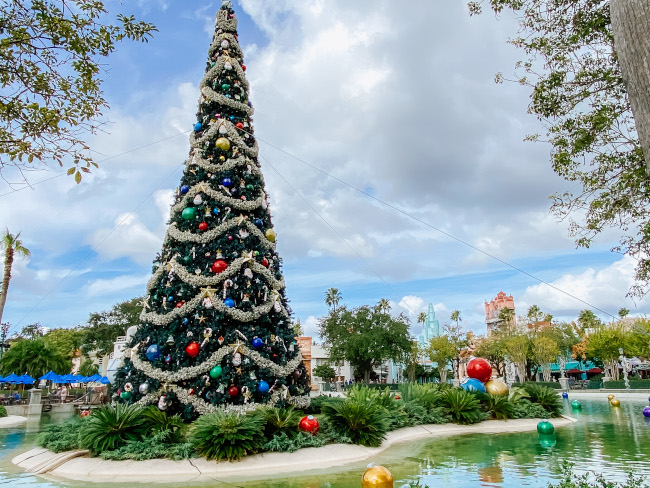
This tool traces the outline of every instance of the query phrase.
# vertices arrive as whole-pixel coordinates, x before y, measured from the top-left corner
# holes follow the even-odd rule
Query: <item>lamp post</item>
[[[630,390],[630,386],[628,377],[627,366],[627,358],[625,357],[623,348],[619,348],[618,352],[619,352],[620,356],[619,361],[620,359],[623,369],[623,373],[625,386],[626,390]]]

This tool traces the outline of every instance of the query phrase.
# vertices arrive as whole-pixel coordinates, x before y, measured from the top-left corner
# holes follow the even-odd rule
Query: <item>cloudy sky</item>
[[[316,318],[325,313],[324,290],[336,286],[351,307],[389,298],[396,312],[404,311],[414,317],[432,302],[442,323],[448,321],[450,310],[459,309],[466,328],[485,332],[483,304],[502,290],[514,295],[518,314],[534,303],[558,318],[573,319],[586,305],[556,290],[560,289],[614,315],[624,305],[638,315],[650,311],[647,302],[636,303],[625,298],[633,273],[634,261],[608,251],[617,236],[609,234],[589,250],[576,250],[566,225],[549,214],[549,195],[571,188],[550,169],[547,145],[522,141],[527,134],[542,131],[534,117],[526,114],[529,90],[517,85],[498,85],[493,82],[496,72],[511,73],[520,53],[506,41],[517,32],[514,19],[487,14],[470,18],[463,0],[397,2],[378,0],[237,0],[235,6],[256,115],[254,119],[291,305],[309,333],[315,333]],[[115,302],[141,295],[166,229],[170,199],[178,184],[189,147],[187,134],[195,120],[198,93],[219,1],[141,0],[124,5],[108,0],[112,12],[132,13],[157,25],[159,31],[149,44],[126,44],[109,60],[104,86],[111,109],[105,113],[110,132],[90,139],[97,161],[110,158],[79,186],[65,176],[17,192],[0,182],[0,225],[21,233],[32,259],[17,261],[3,320],[11,323],[13,332],[34,321],[50,328],[84,323],[90,313],[110,308]],[[31,184],[57,175],[61,170],[52,166],[29,174]]]

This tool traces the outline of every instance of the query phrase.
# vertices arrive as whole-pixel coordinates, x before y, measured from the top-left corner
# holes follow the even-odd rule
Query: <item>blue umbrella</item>
[[[98,381],[102,384],[110,384],[110,380],[106,377],[104,376]]]
[[[60,376],[58,379],[58,380],[53,381],[56,383],[60,383],[69,384],[73,382],[74,382],[74,380],[71,374],[67,374],[67,375]]]
[[[49,371],[49,372],[37,379],[41,380],[52,381],[58,378],[58,374],[57,376],[53,371]]]
[[[4,378],[4,382],[6,383],[17,384],[19,381],[20,383],[20,377],[17,375],[13,373],[8,376]]]
[[[84,382],[85,378],[84,376],[78,375],[73,375],[72,377],[75,383],[80,383]]]
[[[0,383],[4,383],[4,378],[0,376]]]
[[[88,381],[93,382],[97,382],[101,380],[102,378],[102,376],[98,374],[94,374],[88,378]]]
[[[26,374],[24,375],[19,377],[20,379],[20,384],[28,385],[32,385],[36,380],[28,375]]]

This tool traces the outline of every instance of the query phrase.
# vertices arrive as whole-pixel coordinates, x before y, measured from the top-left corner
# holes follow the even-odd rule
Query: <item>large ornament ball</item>
[[[219,260],[214,261],[213,266],[212,264],[211,270],[215,273],[221,273],[227,269],[228,268],[228,264],[223,260],[219,259]]]
[[[575,410],[580,410],[582,409],[582,405],[581,404],[578,400],[574,400],[572,403],[572,409]]]
[[[469,392],[476,391],[483,393],[486,393],[486,388],[482,382],[475,378],[467,378],[461,385],[462,388]]]
[[[186,348],[186,352],[189,356],[193,358],[199,355],[200,349],[199,344],[195,342],[191,342]]]
[[[141,395],[146,395],[149,391],[149,386],[147,382],[140,384],[138,390]]]
[[[267,229],[265,233],[266,238],[271,242],[274,243],[276,240],[276,232],[271,229]]]
[[[233,299],[229,298],[228,297],[225,301],[224,299],[224,305],[229,308],[233,308],[235,305],[235,303]]]
[[[299,429],[305,432],[315,435],[319,430],[319,424],[317,419],[311,415],[304,417],[300,420],[299,425]]]
[[[218,138],[215,144],[216,147],[224,151],[228,151],[231,147],[230,142],[227,138]]]
[[[612,399],[614,399],[615,395],[613,394],[609,394],[607,398],[611,403]]]
[[[196,218],[196,209],[193,207],[188,207],[183,210],[181,215],[184,220],[192,220]]]
[[[562,398],[566,399],[567,397],[568,399],[568,394],[567,392],[563,392],[562,394]]]
[[[394,488],[394,480],[392,474],[385,467],[370,465],[362,477],[362,488]]]
[[[471,378],[476,379],[483,383],[487,382],[490,378],[492,374],[492,369],[489,363],[485,359],[481,358],[474,358],[468,363],[467,368],[467,375]]]
[[[487,393],[498,396],[503,396],[508,394],[508,388],[506,384],[502,381],[498,379],[491,379],[484,384]]]
[[[190,188],[188,185],[184,185],[180,187],[180,192],[183,194],[187,194],[189,192]]]
[[[146,356],[149,361],[154,361],[159,358],[162,354],[159,348],[158,344],[151,344],[153,345],[149,346],[146,352]]]
[[[542,435],[549,435],[554,434],[554,427],[549,421],[546,420],[540,421],[537,426],[537,432]]]
[[[220,377],[222,375],[223,371],[222,367],[219,365],[215,365],[210,371],[210,377],[214,379],[216,379]]]
[[[253,220],[254,225],[258,226],[256,227],[261,227],[263,226],[263,222],[262,219],[257,218]]]
[[[228,393],[230,397],[235,397],[238,395],[239,391],[237,387],[236,386],[232,386],[228,389]]]
[[[80,416],[83,418],[89,416],[90,414],[90,410],[86,409],[88,410],[83,410],[80,412]]]
[[[131,399],[132,393],[129,391],[124,391],[121,393],[121,397],[122,399],[127,401]]]
[[[233,184],[232,183],[231,179],[226,177],[227,178],[223,178],[221,183],[222,183],[223,186],[228,188],[229,187]]]
[[[614,407],[620,407],[620,403],[621,404],[619,399],[614,398],[611,402],[611,406]]]
[[[557,442],[556,438],[557,437],[553,434],[549,435],[539,435],[539,442],[541,447],[546,448],[551,448],[555,446]]]
[[[208,224],[205,222],[201,222],[198,227],[199,231],[204,232],[208,230]]]
[[[194,131],[197,132],[201,131],[202,127],[202,126],[201,122],[197,122],[194,126]]]
[[[263,341],[259,337],[255,337],[252,341],[252,346],[257,349],[261,348],[263,345]]]
[[[646,406],[643,410],[643,413],[644,417],[649,418],[650,418],[650,406]]]
[[[257,388],[260,393],[264,394],[268,392],[270,388],[269,384],[265,381],[264,382],[263,380],[259,382]]]

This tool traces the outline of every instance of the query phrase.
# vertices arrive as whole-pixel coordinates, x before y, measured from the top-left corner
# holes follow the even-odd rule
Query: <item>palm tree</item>
[[[420,323],[425,324],[427,318],[427,314],[425,312],[421,312],[418,316],[417,322]]]
[[[540,308],[536,305],[532,305],[528,310],[527,315],[528,320],[532,324],[539,322],[541,317],[543,313]]]
[[[15,255],[29,257],[31,253],[23,244],[19,238],[21,233],[20,232],[14,236],[6,229],[1,241],[1,245],[5,248],[5,253],[4,272],[0,294],[0,323],[2,323],[2,318],[4,307],[6,302],[9,284],[11,277],[11,271]]]
[[[503,321],[506,326],[510,326],[514,318],[515,313],[514,310],[506,307],[501,309],[498,317],[500,321]]]
[[[36,378],[51,370],[59,374],[66,374],[70,372],[72,367],[71,361],[41,338],[34,340],[20,340],[13,344],[11,348],[4,354],[0,363],[0,374],[7,375],[14,373],[18,375],[27,374]]]
[[[621,308],[620,310],[619,308],[618,314],[621,319],[627,316],[630,312],[630,310],[626,308]]]
[[[381,299],[380,299],[377,305],[377,309],[381,312],[385,313],[389,312],[391,308],[389,300],[383,298]]]
[[[455,310],[451,312],[450,319],[455,322],[456,322],[456,326],[459,327],[459,322],[462,321],[462,317],[461,319],[460,314],[461,313],[459,310]]]
[[[338,289],[334,288],[329,288],[325,293],[325,303],[329,306],[335,310],[343,296],[340,294]]]

